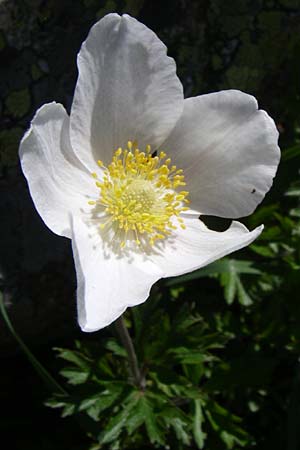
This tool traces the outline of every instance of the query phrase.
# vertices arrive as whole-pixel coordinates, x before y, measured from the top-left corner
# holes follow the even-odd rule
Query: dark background
[[[273,117],[281,134],[281,147],[288,148],[297,141],[300,112],[300,0],[190,0],[151,1],[147,0],[109,1],[91,0],[5,0],[0,2],[0,111],[1,115],[0,138],[0,280],[9,314],[22,338],[50,370],[55,373],[57,365],[51,350],[54,345],[67,345],[80,335],[76,320],[74,269],[69,241],[54,235],[45,226],[35,211],[18,163],[18,143],[37,108],[43,104],[55,100],[70,108],[77,75],[76,55],[92,24],[108,12],[129,13],[153,29],[169,48],[169,54],[175,58],[186,97],[231,88],[240,89],[256,96],[261,107]],[[1,436],[7,436],[10,450],[17,449],[87,449],[88,442],[71,419],[61,421],[58,414],[41,406],[48,393],[1,321],[0,326],[0,339],[1,363],[0,380]],[[284,164],[266,202],[285,204],[283,194],[290,181],[299,178],[299,163]],[[274,437],[256,449],[287,449],[287,441],[280,436],[280,423],[286,419],[279,415],[274,422],[269,421],[259,430]],[[288,398],[287,387],[295,379],[296,357],[278,370],[278,376],[287,375],[284,398]],[[275,410],[281,396],[273,398]],[[204,280],[202,290],[209,289]],[[272,415],[272,401],[268,407]],[[277,383],[277,372],[272,380]],[[271,427],[275,422],[275,434]]]

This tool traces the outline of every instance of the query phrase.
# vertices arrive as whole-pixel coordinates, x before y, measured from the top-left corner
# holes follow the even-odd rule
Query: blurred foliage
[[[11,419],[4,405],[0,430],[8,433],[13,450],[18,428],[22,431],[22,449],[87,449],[86,441],[81,442],[77,435],[88,435],[93,449],[202,448],[209,450],[251,448],[259,450],[300,450],[300,304],[299,300],[300,280],[300,144],[299,133],[300,111],[300,0],[166,0],[162,2],[141,0],[1,0],[0,5],[0,134],[1,232],[6,238],[1,241],[1,285],[17,304],[33,311],[29,321],[22,318],[18,324],[19,335],[31,336],[34,322],[36,337],[30,343],[54,373],[59,365],[62,376],[60,380],[68,394],[53,394],[46,404],[61,409],[65,418],[57,441],[52,432],[53,423],[57,426],[57,416],[47,416],[50,431],[26,418],[32,413],[31,398],[25,398],[18,385],[24,378],[22,368],[10,373],[15,398],[9,393],[7,403],[11,409]],[[265,223],[263,235],[249,248],[193,273],[160,282],[153,288],[151,297],[146,304],[127,312],[126,319],[146,381],[145,389],[138,389],[130,378],[125,350],[119,343],[113,326],[93,336],[80,335],[75,345],[67,339],[57,351],[60,362],[49,360],[45,353],[44,336],[53,341],[59,337],[59,323],[75,323],[73,301],[75,288],[71,254],[64,251],[66,244],[46,230],[37,217],[18,166],[18,143],[36,109],[44,103],[55,100],[70,108],[76,77],[76,54],[90,27],[97,19],[112,11],[130,13],[153,29],[166,44],[174,58],[187,96],[230,88],[240,89],[256,95],[260,105],[272,115],[279,129],[283,156],[273,189],[257,212],[244,222],[250,228]],[[34,379],[30,385],[33,395],[47,396]],[[7,394],[1,384],[1,399]],[[26,432],[31,436],[24,441]]]

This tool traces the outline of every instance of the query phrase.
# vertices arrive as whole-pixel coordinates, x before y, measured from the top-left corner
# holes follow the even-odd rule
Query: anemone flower
[[[119,317],[127,307],[142,303],[147,299],[151,286],[160,278],[177,276],[204,266],[251,243],[262,231],[262,226],[251,231],[235,220],[224,233],[209,230],[201,220],[203,214],[233,219],[251,214],[271,186],[279,161],[278,134],[273,121],[265,111],[259,110],[255,98],[237,90],[230,90],[184,99],[182,86],[177,76],[174,60],[167,56],[165,46],[151,30],[128,15],[109,14],[93,26],[78,55],[78,76],[70,117],[62,105],[53,102],[42,106],[36,113],[20,144],[20,158],[34,204],[43,221],[54,233],[71,239],[77,276],[78,321],[82,330],[90,332],[106,326]]]

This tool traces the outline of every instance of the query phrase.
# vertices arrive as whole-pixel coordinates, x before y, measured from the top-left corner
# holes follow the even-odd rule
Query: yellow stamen
[[[178,220],[178,225],[183,229],[186,229],[180,214],[188,209],[184,204],[188,203],[188,191],[178,191],[177,187],[185,185],[183,171],[175,166],[170,166],[171,160],[162,150],[155,158],[151,154],[151,146],[147,144],[145,153],[139,150],[135,141],[128,141],[126,149],[118,148],[113,155],[112,162],[106,167],[102,161],[98,160],[98,166],[105,169],[102,176],[98,178],[96,173],[92,173],[93,178],[98,179],[95,183],[100,190],[98,202],[91,200],[88,203],[103,212],[104,223],[100,223],[100,229],[104,229],[108,224],[116,230],[114,239],[118,239],[121,250],[127,245],[128,240],[134,241],[137,246],[149,244],[153,247],[157,240],[162,240],[171,235],[173,230],[177,229],[173,219]]]

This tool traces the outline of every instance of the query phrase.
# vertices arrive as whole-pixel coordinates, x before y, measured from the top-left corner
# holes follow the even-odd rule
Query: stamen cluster
[[[177,191],[181,186],[185,186],[183,171],[170,163],[171,159],[162,151],[156,156],[152,156],[150,145],[146,146],[146,152],[141,152],[133,142],[129,141],[126,149],[118,148],[114,154],[112,161],[107,167],[99,159],[98,164],[104,171],[100,182],[96,173],[91,174],[96,180],[96,185],[100,190],[99,199],[88,203],[104,210],[99,228],[104,229],[110,225],[114,226],[115,234],[114,239],[119,238],[121,248],[125,247],[127,240],[134,240],[137,245],[149,243],[152,247],[157,240],[167,238],[177,227],[173,221],[175,217],[181,229],[186,229],[180,214],[189,208],[184,205],[190,203],[187,199],[188,191]]]

